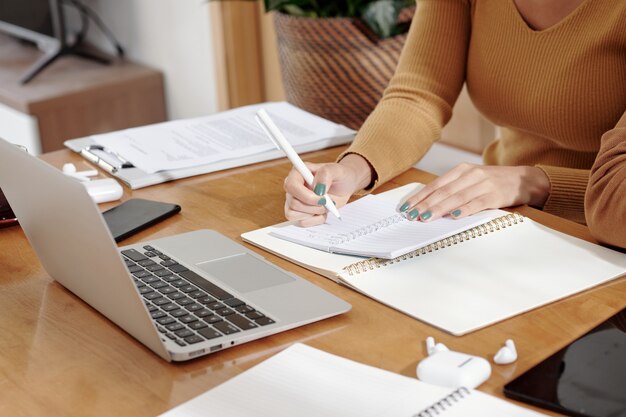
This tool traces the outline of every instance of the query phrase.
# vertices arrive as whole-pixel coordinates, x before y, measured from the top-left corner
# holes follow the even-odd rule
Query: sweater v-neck
[[[515,3],[515,0],[508,0],[508,3],[516,17],[517,22],[524,27],[526,31],[535,34],[541,34],[553,32],[566,25],[573,20],[574,20],[581,14],[583,10],[591,0],[584,0],[572,11],[557,22],[546,28],[542,29],[533,29],[528,23],[520,11]]]

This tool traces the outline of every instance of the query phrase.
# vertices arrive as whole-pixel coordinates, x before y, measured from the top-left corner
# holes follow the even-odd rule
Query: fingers
[[[286,193],[292,195],[294,199],[298,200],[306,205],[313,206],[319,205],[321,197],[306,186],[304,179],[300,173],[294,169],[292,169],[284,181],[284,189]]]
[[[410,199],[401,207],[401,211],[406,212],[407,218],[411,220],[432,221],[448,215],[454,218],[461,218],[498,205],[497,201],[499,193],[485,167],[468,164],[461,164],[428,185]]]

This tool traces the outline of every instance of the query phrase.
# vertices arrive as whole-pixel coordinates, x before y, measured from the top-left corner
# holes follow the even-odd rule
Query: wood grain
[[[182,364],[168,364],[53,280],[41,267],[20,228],[0,229],[0,394],[0,416],[107,416],[116,415],[155,416],[223,382],[298,341],[361,362],[414,378],[416,363],[425,356],[424,338],[432,335],[453,349],[475,354],[490,359],[506,338],[515,338],[520,358],[514,365],[493,366],[493,376],[479,389],[501,397],[502,385],[626,306],[626,282],[623,278],[464,336],[454,337],[400,313],[318,275],[251,246],[256,251],[274,263],[301,276],[352,304],[353,308],[349,313],[229,349]],[[205,175],[133,191],[125,188],[124,199],[138,197],[180,203],[181,213],[123,242],[127,244],[202,228],[215,229],[241,244],[241,232],[274,224],[283,220],[283,179],[291,167],[284,159]],[[519,207],[520,212],[540,222],[584,239],[592,240],[586,228],[527,207]],[[429,182],[434,176],[412,169],[380,188],[386,190],[412,181]],[[82,170],[88,163],[67,150],[45,155],[44,159],[58,167],[71,160]],[[332,160],[343,147],[306,154],[304,160],[316,162]],[[100,205],[103,210],[118,203]]]

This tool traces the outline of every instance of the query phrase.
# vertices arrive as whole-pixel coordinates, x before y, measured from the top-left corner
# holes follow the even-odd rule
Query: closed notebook
[[[327,353],[302,344],[295,344],[276,355],[209,391],[165,413],[161,417],[295,417],[432,417],[473,417],[496,416],[519,417],[539,417],[543,415],[481,392],[464,388],[452,389],[427,384],[418,380],[362,364]]]
[[[626,255],[555,231],[518,214],[498,210],[489,214],[490,221],[426,245],[394,259],[368,258],[325,252],[275,237],[272,232],[285,225],[272,226],[242,234],[244,240],[345,285],[406,314],[455,335],[462,335],[609,281],[626,273]],[[399,204],[421,185],[412,184],[379,195]]]

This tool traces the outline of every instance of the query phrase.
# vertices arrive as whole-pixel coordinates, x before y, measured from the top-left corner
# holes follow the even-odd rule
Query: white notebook
[[[271,231],[271,235],[302,245],[329,252],[369,257],[392,259],[414,250],[482,224],[499,216],[508,214],[497,210],[490,210],[460,219],[443,218],[433,222],[409,221],[405,214],[397,212],[399,203],[382,195],[368,195],[341,208],[341,220],[329,214],[327,222],[321,225],[306,228],[291,224],[281,227],[277,227]]]
[[[327,353],[302,344],[294,344],[289,348],[209,391],[165,413],[163,417],[319,417],[432,417],[473,417],[496,416],[519,417],[539,417],[543,415],[478,391],[462,388],[454,390],[424,383],[418,380],[362,364]]]
[[[364,259],[360,257],[324,252],[275,237],[272,233],[285,225],[272,226],[242,234],[244,240],[345,285],[406,314],[455,335],[462,335],[574,294],[614,279],[626,273],[626,254],[584,241],[553,230],[518,214],[500,211],[496,219],[420,248],[392,260],[376,258]],[[411,184],[380,195],[398,204],[419,188],[419,184]]]

